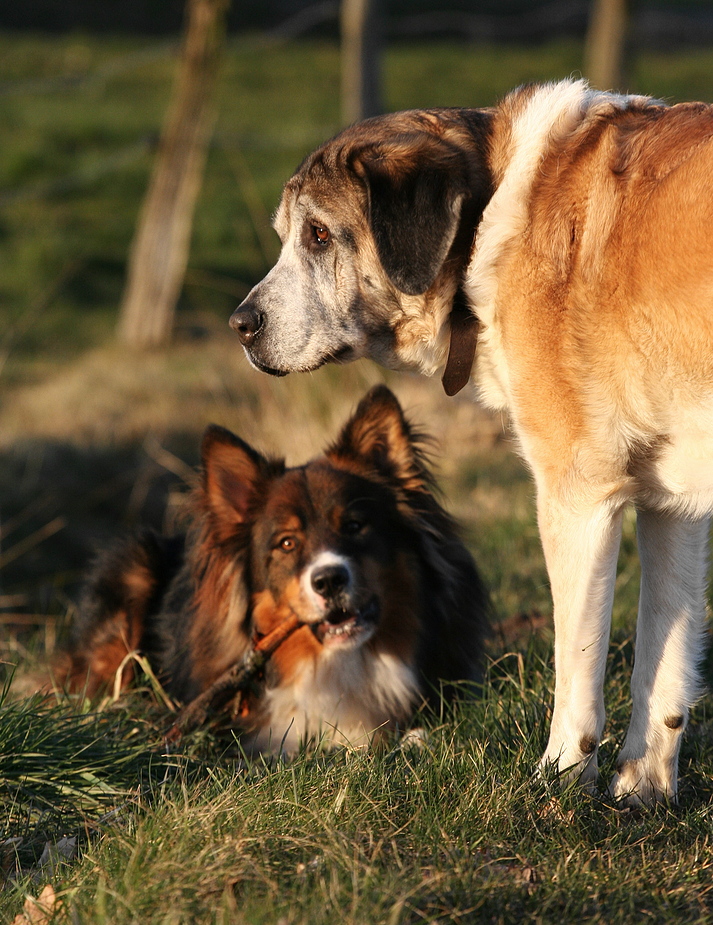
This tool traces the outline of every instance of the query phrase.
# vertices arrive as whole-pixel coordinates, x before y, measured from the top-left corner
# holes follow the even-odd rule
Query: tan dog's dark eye
[[[315,224],[313,226],[313,233],[318,245],[325,246],[329,243],[331,236],[329,229],[322,225]]]

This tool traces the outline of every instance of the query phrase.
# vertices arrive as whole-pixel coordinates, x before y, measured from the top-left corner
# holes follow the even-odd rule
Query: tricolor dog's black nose
[[[230,319],[229,323],[231,327],[237,334],[242,345],[249,347],[253,342],[258,333],[261,329],[263,324],[264,318],[263,314],[254,308],[248,303],[242,303],[233,313]]]
[[[333,599],[348,586],[350,579],[349,572],[345,566],[340,564],[329,564],[321,567],[315,570],[311,577],[311,583],[315,592],[326,599]]]

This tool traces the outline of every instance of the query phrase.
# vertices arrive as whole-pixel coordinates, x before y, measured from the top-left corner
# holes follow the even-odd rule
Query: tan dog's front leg
[[[633,707],[631,722],[617,765],[618,770],[610,786],[612,795],[631,804],[646,803],[669,799],[675,801],[677,796],[678,754],[690,707],[700,693],[699,664],[704,648],[708,519],[693,519],[670,513],[641,509],[637,515],[637,529],[642,575],[632,687]]]
[[[584,785],[593,785],[598,773],[597,750],[605,720],[603,685],[610,628],[616,565],[621,529],[622,506],[607,499],[594,503],[568,500],[567,505],[558,497],[541,488],[538,500],[538,514],[540,530],[553,595],[555,634],[555,703],[548,745],[541,762],[543,766],[552,766],[567,780],[579,778]]]

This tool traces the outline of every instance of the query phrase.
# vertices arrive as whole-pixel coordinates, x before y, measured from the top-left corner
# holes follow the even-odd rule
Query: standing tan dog
[[[554,598],[556,683],[554,715],[543,762],[592,784],[597,775],[597,750],[605,719],[603,685],[622,513],[628,502],[636,504],[642,580],[632,687],[633,714],[610,792],[633,802],[676,798],[679,747],[691,704],[698,696],[705,610],[707,518],[713,506],[713,108],[702,104],[664,105],[650,99],[595,92],[580,80],[517,89],[492,110],[419,110],[373,119],[348,129],[311,155],[287,184],[275,222],[284,247],[278,263],[236,311],[230,320],[255,367],[277,375],[368,355],[388,366],[442,374],[449,395],[472,379],[482,400],[493,409],[506,409],[537,484],[539,524]]]

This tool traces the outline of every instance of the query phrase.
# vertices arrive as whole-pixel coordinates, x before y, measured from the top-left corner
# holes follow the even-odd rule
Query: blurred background
[[[140,524],[171,528],[194,473],[201,432],[211,420],[231,428],[262,449],[298,463],[321,450],[366,388],[380,380],[392,385],[413,418],[438,440],[434,454],[448,506],[464,523],[465,535],[493,589],[500,618],[524,609],[548,613],[548,595],[527,475],[509,447],[506,428],[464,396],[446,400],[438,383],[382,370],[367,362],[274,381],[250,369],[226,323],[231,311],[278,256],[278,242],[269,222],[284,183],[307,152],[351,121],[373,113],[412,107],[488,105],[520,82],[584,75],[596,86],[650,94],[670,100],[713,98],[713,4],[699,0],[548,0],[186,0],[26,0],[0,6],[0,663],[0,669],[50,656],[75,605],[79,583],[93,549]],[[615,622],[634,619],[637,581],[632,517],[625,526]]]

